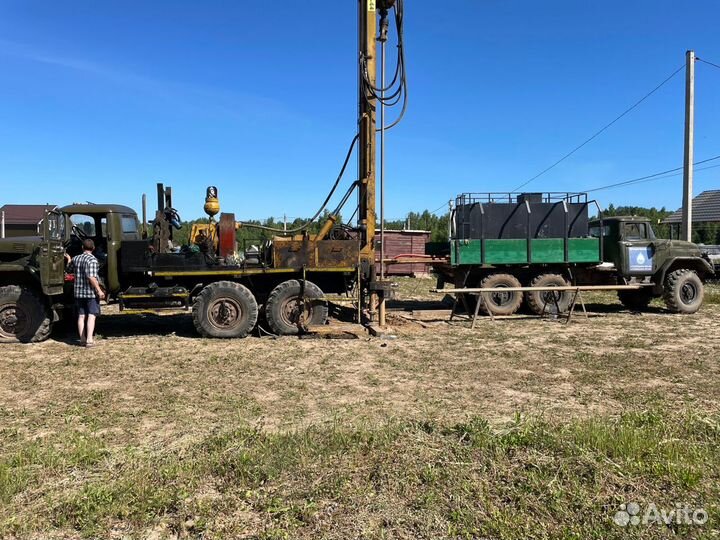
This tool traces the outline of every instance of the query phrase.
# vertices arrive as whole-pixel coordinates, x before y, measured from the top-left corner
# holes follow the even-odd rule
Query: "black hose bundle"
[[[360,60],[362,83],[365,99],[369,100],[376,100],[388,107],[396,106],[402,99],[402,108],[397,119],[383,129],[390,129],[398,125],[404,116],[407,108],[408,96],[404,41],[404,28],[403,24],[404,12],[404,0],[396,0],[392,8],[397,32],[397,56],[395,72],[392,81],[383,89],[370,83],[366,59],[362,54]],[[351,143],[339,174],[329,193],[321,206],[311,219],[298,228],[287,230],[249,223],[241,222],[242,226],[257,229],[284,234],[292,234],[304,231],[322,214],[337,189],[344,174],[360,135],[356,134]],[[335,211],[335,215],[340,211],[358,183],[354,182]]]

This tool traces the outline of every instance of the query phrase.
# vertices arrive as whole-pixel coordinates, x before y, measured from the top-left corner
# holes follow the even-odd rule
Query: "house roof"
[[[720,222],[720,190],[705,191],[693,199],[692,204],[692,222]],[[663,220],[663,223],[682,223],[682,209],[680,209]]]
[[[35,225],[39,223],[44,217],[46,210],[51,210],[56,207],[52,205],[22,205],[6,204],[0,208],[0,212],[4,212],[5,218],[5,223],[9,225],[23,225],[28,224]]]

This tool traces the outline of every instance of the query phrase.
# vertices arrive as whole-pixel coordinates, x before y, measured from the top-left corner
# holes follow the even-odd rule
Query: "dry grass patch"
[[[254,338],[227,342],[196,338],[187,317],[125,317],[113,313],[100,319],[100,345],[90,352],[61,337],[41,344],[3,346],[0,367],[0,537],[156,536],[345,537],[614,537],[628,532],[614,530],[606,509],[628,497],[647,500],[717,502],[717,451],[720,374],[715,344],[720,326],[719,288],[710,286],[704,310],[690,318],[666,313],[659,304],[643,315],[625,311],[611,295],[585,295],[592,318],[577,317],[570,325],[535,319],[482,322],[474,331],[464,322],[423,327],[406,320],[392,329],[398,339],[341,341]],[[399,293],[419,304],[438,299],[427,292],[435,283],[430,280],[402,280]]]

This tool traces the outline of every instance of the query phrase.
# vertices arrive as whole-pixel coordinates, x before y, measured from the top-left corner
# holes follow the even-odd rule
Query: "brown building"
[[[40,234],[38,228],[40,223],[43,219],[46,211],[51,210],[56,207],[49,205],[20,205],[6,204],[0,208],[0,236],[2,235],[3,221],[5,237],[34,236]]]
[[[391,259],[399,256],[408,255],[425,255],[425,246],[430,238],[430,231],[416,230],[386,230],[384,234],[385,236],[385,259]],[[416,264],[387,264],[385,270],[386,275],[422,276],[429,274],[429,268],[427,264],[416,263]],[[378,277],[380,274],[380,235],[379,230],[376,233],[376,270]]]

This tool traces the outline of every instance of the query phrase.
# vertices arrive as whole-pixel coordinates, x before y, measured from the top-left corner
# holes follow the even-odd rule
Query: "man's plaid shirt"
[[[74,285],[74,294],[75,298],[97,298],[96,293],[89,280],[90,277],[98,278],[99,264],[97,259],[91,253],[83,253],[73,258],[68,268],[68,272],[74,272],[75,276]]]

